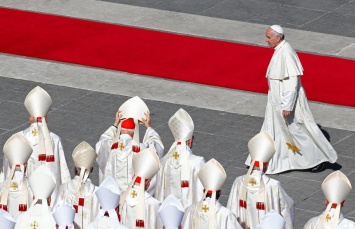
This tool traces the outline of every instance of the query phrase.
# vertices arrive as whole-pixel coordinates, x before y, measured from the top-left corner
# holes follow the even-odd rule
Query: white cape
[[[209,214],[208,212],[205,213],[202,209],[198,209],[200,202],[197,202],[186,209],[186,210],[181,226],[185,229],[185,228],[192,229],[208,229]],[[237,221],[237,219],[235,215],[228,209],[224,207],[217,201],[216,200],[215,211],[215,224],[216,228],[221,229],[242,229],[242,228]],[[194,214],[198,214],[200,218],[200,225],[194,225]],[[206,198],[209,199],[210,201],[210,198]]]
[[[337,228],[340,229],[355,229],[355,223],[352,221],[344,218],[342,214],[340,214],[338,226]],[[305,224],[304,229],[317,229],[319,223],[321,222],[322,214],[321,215],[316,217],[312,218]],[[324,223],[324,229],[331,229],[331,224],[332,220],[329,221]]]
[[[239,199],[243,184],[243,180],[244,176],[237,177],[233,184],[228,201],[227,208],[231,210],[236,216],[238,221],[243,228],[245,229],[249,228],[245,225],[259,225],[262,218],[267,212],[273,209],[277,212],[283,217],[286,222],[285,229],[293,229],[294,211],[294,204],[293,200],[289,197],[278,181],[272,179],[265,175],[263,175],[265,186],[265,210],[260,210],[256,209],[255,199],[251,199],[251,196],[257,197],[258,192],[257,185],[251,188],[248,183],[247,204],[247,209],[239,207]],[[252,194],[256,192],[256,196]],[[255,202],[252,204],[250,203]]]

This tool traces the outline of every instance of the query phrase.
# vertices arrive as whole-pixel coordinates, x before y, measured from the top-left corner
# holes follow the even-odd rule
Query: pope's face
[[[266,31],[266,42],[267,42],[269,47],[271,48],[275,48],[281,41],[281,38],[275,34],[271,28],[268,28]]]

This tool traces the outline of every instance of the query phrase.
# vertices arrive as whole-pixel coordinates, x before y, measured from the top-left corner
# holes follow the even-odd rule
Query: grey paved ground
[[[73,168],[71,153],[75,146],[84,140],[94,146],[100,135],[113,123],[115,111],[128,97],[46,84],[40,84],[33,82],[0,77],[0,145],[1,147],[10,135],[27,127],[27,113],[23,105],[23,101],[28,92],[34,87],[39,85],[49,92],[54,102],[48,117],[50,130],[61,136],[69,168]],[[152,125],[160,133],[165,147],[169,148],[173,138],[167,125],[168,118],[181,106],[190,113],[195,123],[195,136],[194,153],[203,156],[208,160],[213,157],[222,163],[227,173],[228,177],[223,189],[222,204],[226,204],[230,188],[235,178],[245,173],[246,169],[244,164],[247,154],[247,141],[258,132],[262,123],[262,118],[211,110],[156,101],[146,100],[152,115]],[[354,150],[355,132],[341,130],[329,128],[324,128],[325,133],[330,136],[330,141],[339,154],[338,164],[328,166],[326,170],[317,174],[312,174],[306,171],[294,171],[276,175],[272,177],[281,181],[285,189],[294,200],[296,204],[295,228],[301,228],[308,219],[319,214],[324,209],[323,200],[323,195],[320,189],[321,181],[334,170],[341,169],[355,185]],[[347,204],[342,211],[347,218],[355,220],[355,191],[353,191],[348,199]],[[92,177],[95,183],[98,183],[97,166]],[[2,163],[2,155],[0,155],[0,163]]]
[[[284,27],[310,31],[351,37],[355,37],[355,0],[202,0],[115,0],[103,0],[105,1],[145,7],[194,14],[213,17],[268,25],[273,24],[280,24]]]

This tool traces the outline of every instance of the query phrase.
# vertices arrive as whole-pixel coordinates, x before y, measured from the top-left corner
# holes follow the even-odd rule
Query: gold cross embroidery
[[[203,205],[202,210],[203,211],[206,213],[208,210],[209,212],[209,207],[206,206],[208,205]]]
[[[248,180],[250,181],[248,182],[251,186],[255,186],[256,184],[256,183],[255,179],[250,179],[252,180]]]
[[[328,222],[331,221],[331,217],[328,213],[325,219],[327,223]]]
[[[173,156],[175,159],[176,161],[179,157],[179,156],[178,152],[175,152],[173,155]]]
[[[35,136],[37,136],[38,132],[37,128],[34,128],[32,131],[32,135]]]
[[[131,193],[132,198],[135,198],[137,195],[137,193],[134,189]]]
[[[37,229],[39,225],[38,224],[36,221],[36,219],[34,222],[30,224],[30,227],[33,229]]]
[[[120,143],[119,148],[121,151],[125,148],[124,144],[122,143]]]
[[[14,189],[15,190],[19,189],[18,188],[18,186],[17,182],[12,182],[10,188]]]

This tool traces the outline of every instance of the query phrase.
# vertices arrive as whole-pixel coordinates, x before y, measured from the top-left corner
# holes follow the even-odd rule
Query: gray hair
[[[285,37],[285,35],[277,32],[278,31],[276,31],[272,29],[272,31],[276,37],[277,36],[280,37],[280,38],[282,41]]]

